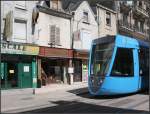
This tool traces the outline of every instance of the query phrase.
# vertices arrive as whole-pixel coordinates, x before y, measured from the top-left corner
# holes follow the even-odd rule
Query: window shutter
[[[58,45],[60,45],[60,28],[56,27],[56,34],[55,43]]]
[[[56,26],[55,25],[51,25],[50,30],[50,43],[55,43],[55,30]]]
[[[57,44],[55,45],[60,45],[60,28],[58,27],[55,26],[57,25],[51,25],[50,28],[50,43]]]
[[[27,22],[25,20],[21,20],[15,19],[14,23],[15,21],[14,26],[14,39],[15,39],[19,42],[26,42],[27,38]]]
[[[10,41],[12,37],[13,29],[13,20],[14,22],[13,17],[13,13],[11,10],[6,16],[6,20],[5,24],[7,24],[5,26],[4,35],[8,41]]]

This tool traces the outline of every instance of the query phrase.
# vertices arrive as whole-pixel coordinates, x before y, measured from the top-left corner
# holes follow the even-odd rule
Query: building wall
[[[45,13],[40,12],[39,15],[38,22],[36,26],[37,28],[38,29],[36,34],[37,38],[35,42],[37,44],[41,46],[46,46],[50,47],[51,46],[47,44],[50,42],[50,25],[55,25],[60,28],[60,46],[55,45],[57,46],[54,47],[63,48],[69,49],[71,48],[70,33],[70,19],[66,19],[61,17],[57,17],[52,15],[49,15]]]
[[[141,0],[142,4],[142,6],[140,9],[139,5],[139,1],[133,1],[135,2],[129,1],[131,2],[116,1],[117,3],[116,2],[116,6],[118,13],[118,22],[121,21],[122,21],[122,24],[118,25],[118,31],[121,35],[122,34],[133,37],[137,38],[148,39],[149,35],[148,37],[148,31],[149,27],[148,26],[148,22],[147,22],[149,17],[148,14],[147,7],[149,7],[145,5],[147,5],[146,2],[142,1]],[[139,29],[137,29],[140,28],[140,21],[143,21],[144,28],[143,26],[144,31],[142,31]],[[126,14],[127,14],[127,24],[124,24],[123,15]],[[138,24],[134,23],[137,21],[138,21]],[[121,10],[121,8],[124,8],[124,10]],[[127,10],[129,9],[131,8],[131,10]],[[135,26],[138,26],[138,28],[137,27]],[[122,29],[123,28],[125,29]]]
[[[97,13],[99,25],[99,34],[98,32],[99,37],[102,37],[108,35],[116,35],[117,31],[117,16],[116,12],[109,9],[100,5],[97,7]],[[106,25],[106,12],[109,12],[111,16],[111,25],[110,26]]]
[[[33,39],[34,40],[32,37],[34,36],[31,33],[32,29],[31,27],[32,17],[32,13],[33,9],[35,6],[37,1],[25,1],[25,8],[20,7],[17,5],[15,4],[19,1],[2,1],[1,4],[1,17],[2,15],[1,22],[1,29],[2,33],[1,34],[3,40],[4,26],[5,26],[4,22],[5,24],[6,15],[7,15],[9,11],[13,11],[13,21],[12,21],[14,25],[14,20],[17,19],[26,21],[26,40],[14,39],[15,38],[14,35],[14,31],[16,28],[17,27],[18,29],[18,26],[13,26],[14,28],[12,29],[13,33],[12,31],[12,36],[8,39],[11,41],[18,42],[29,43],[33,43]]]
[[[81,3],[75,12],[74,18],[73,21],[73,33],[77,32],[78,31],[79,31],[78,36],[80,40],[74,40],[74,49],[87,50],[89,50],[90,46],[90,43],[93,39],[98,38],[98,30],[97,23],[95,19],[95,16],[89,5],[87,1],[85,1]],[[83,14],[84,10],[86,12],[88,12],[88,16],[89,22],[87,23],[83,23]]]

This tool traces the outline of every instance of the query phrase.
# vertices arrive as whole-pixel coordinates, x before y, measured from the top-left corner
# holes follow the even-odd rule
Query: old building
[[[111,9],[101,5],[102,4],[96,4],[94,8],[93,6],[93,11],[95,12],[98,24],[98,36],[101,37],[108,35],[116,35],[117,33],[117,12]]]
[[[78,1],[70,1],[65,9],[65,10],[73,15],[72,20],[71,27],[72,25],[72,40],[73,58],[73,65],[74,69],[73,82],[83,82],[88,80],[88,55],[91,45],[92,40],[98,37],[98,27],[97,23],[95,19],[95,15],[90,6],[88,2],[86,1],[80,1],[76,0]],[[68,3],[66,2],[65,2],[66,4]]]
[[[148,12],[148,6],[147,2],[143,1],[119,1],[117,2],[116,3],[116,8],[118,12],[118,33],[129,36],[136,38],[145,39],[145,40],[149,38],[149,34],[150,30],[149,32],[148,21],[149,17]]]
[[[14,88],[23,88],[36,87],[37,77],[37,64],[36,57],[38,54],[39,50],[38,46],[33,44],[34,38],[33,40],[32,29],[32,13],[36,3],[35,1],[1,1],[1,87],[5,89]]]
[[[69,83],[69,76],[68,74],[69,62],[72,57],[71,42],[71,20],[72,16],[68,13],[65,12],[62,7],[62,3],[61,0],[50,0],[46,1],[40,1],[37,6],[37,8],[39,12],[39,16],[35,25],[35,28],[37,32],[34,32],[35,36],[37,36],[35,42],[36,45],[37,43],[40,47],[39,55],[38,60],[38,81],[42,81],[42,85],[46,85],[54,83]]]

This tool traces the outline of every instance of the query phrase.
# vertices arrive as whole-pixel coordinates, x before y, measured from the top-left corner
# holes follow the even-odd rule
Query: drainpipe
[[[74,43],[74,39],[73,30],[73,26],[74,22],[73,24],[74,20],[74,12],[72,12],[72,16],[73,16],[70,20],[70,30],[71,44],[71,48],[73,52],[71,53],[73,54],[71,59],[69,59],[69,66],[68,70],[69,78],[69,83],[70,85],[73,84],[73,72],[74,74],[73,70],[71,73],[70,69],[74,70],[72,69],[75,69],[73,67],[73,63],[74,59],[73,61],[74,57],[74,49],[73,51]]]
[[[98,37],[100,37],[100,22],[99,9],[97,3],[96,5],[96,9],[97,15],[96,13],[97,19],[98,20],[96,20],[98,24]]]

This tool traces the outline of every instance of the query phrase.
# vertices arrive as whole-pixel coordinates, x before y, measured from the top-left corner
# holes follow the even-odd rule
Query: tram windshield
[[[91,64],[91,75],[98,76],[102,76],[106,75],[106,74],[108,70],[112,54],[114,45],[114,43],[107,43],[103,44],[99,44],[93,45],[92,51]]]

